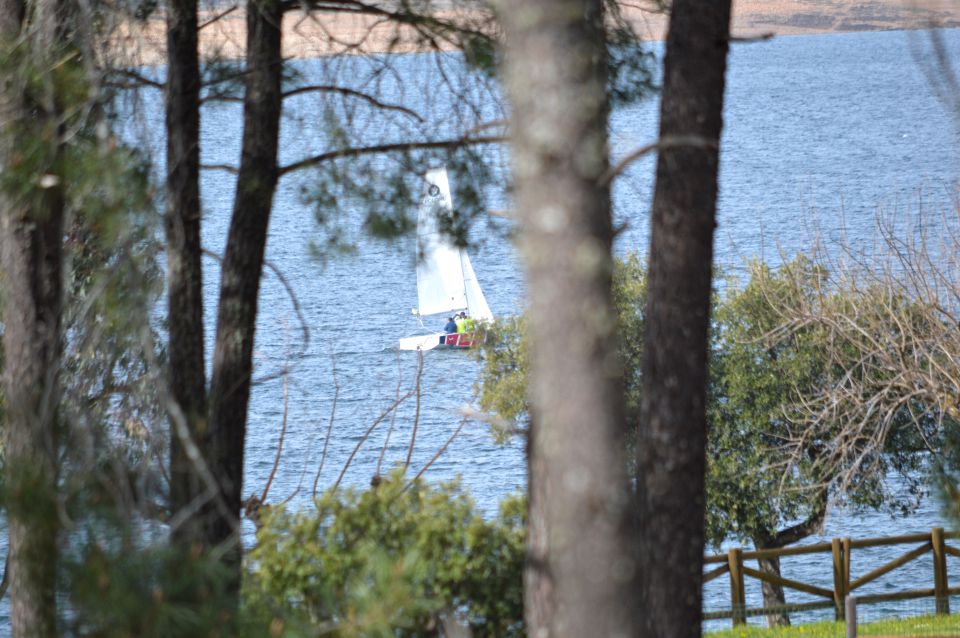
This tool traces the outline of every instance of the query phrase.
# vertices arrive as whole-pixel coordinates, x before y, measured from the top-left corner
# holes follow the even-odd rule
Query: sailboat
[[[438,218],[454,208],[446,168],[428,170],[425,176],[426,190],[419,207],[417,230],[418,261],[416,269],[419,307],[414,310],[423,328],[422,317],[464,311],[476,322],[490,322],[493,318],[466,250],[453,245],[448,235],[440,232]],[[399,339],[400,350],[428,350],[443,346],[451,348],[470,348],[474,342],[474,335],[470,333],[448,334],[441,332],[432,332]]]

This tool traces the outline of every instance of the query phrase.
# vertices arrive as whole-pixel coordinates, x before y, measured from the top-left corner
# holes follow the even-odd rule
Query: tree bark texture
[[[215,473],[227,511],[216,511],[209,533],[210,542],[227,550],[226,560],[236,577],[235,585],[239,587],[241,550],[239,534],[245,435],[252,368],[252,358],[259,289],[273,197],[278,178],[277,154],[281,111],[281,4],[279,0],[250,0],[247,10],[247,66],[242,153],[234,205],[222,267],[216,338],[210,394],[210,420]]]
[[[543,455],[532,453],[539,433],[532,417],[529,422],[527,446],[528,490],[526,554],[524,574],[524,618],[527,628],[537,628],[540,634],[548,631],[549,623],[554,614],[554,585],[548,559],[548,530],[545,510],[547,495],[546,486],[544,481],[545,471]],[[529,635],[539,635],[531,629]]]
[[[703,549],[707,350],[720,139],[731,4],[729,0],[674,0],[666,49],[661,107],[660,140],[678,135],[701,138],[702,144],[662,149],[658,158],[651,230],[648,303],[643,370],[643,395],[638,436],[638,494],[645,623],[644,636],[683,638],[701,635],[701,580]]]
[[[61,326],[63,207],[59,192],[49,192],[43,205],[24,209],[8,200],[3,203],[2,231],[2,261],[4,284],[4,342],[5,442],[8,500],[9,563],[11,602],[11,618],[14,636],[56,636],[56,604],[55,593],[58,522],[57,494],[58,456],[57,416]]]
[[[171,448],[170,453],[171,511],[184,519],[171,530],[175,541],[188,545],[204,542],[201,499],[206,487],[196,466],[198,462],[210,463],[206,407],[206,388],[202,291],[202,252],[200,231],[201,207],[199,187],[200,77],[198,53],[198,24],[196,0],[170,0],[167,11],[167,42],[168,60],[166,92],[167,168],[165,221],[167,265],[170,375],[170,392],[179,410],[171,411]],[[201,459],[191,460],[187,450],[191,443],[201,452]]]
[[[631,552],[630,491],[625,469],[622,372],[614,337],[615,319],[610,296],[612,228],[609,191],[600,179],[608,167],[606,69],[602,2],[598,0],[522,0],[505,3],[502,12],[507,40],[504,76],[513,111],[512,132],[515,197],[521,227],[520,244],[528,278],[531,364],[529,394],[533,427],[530,455],[530,494],[544,520],[533,522],[527,577],[526,612],[530,636],[628,636],[636,634],[635,559]]]
[[[16,638],[55,636],[57,619],[56,580],[58,557],[58,428],[59,384],[62,332],[64,200],[63,194],[58,87],[51,81],[27,90],[14,73],[5,77],[0,98],[0,119],[4,126],[0,143],[0,163],[5,171],[23,171],[18,155],[22,142],[47,141],[31,178],[37,181],[25,194],[0,193],[0,255],[4,295],[3,318],[5,418],[4,435],[9,551],[8,566],[10,587],[12,635]],[[0,46],[11,47],[26,31],[31,52],[24,74],[44,73],[57,54],[61,29],[57,2],[42,0],[32,3],[4,0],[0,4]]]
[[[816,533],[822,529],[828,505],[828,494],[827,490],[822,490],[816,496],[811,513],[808,518],[796,524],[773,533],[755,537],[753,541],[756,549],[769,549],[785,547],[796,543]],[[765,607],[787,604],[783,587],[764,581],[762,585],[763,603]],[[781,573],[779,558],[774,557],[769,559],[758,559],[759,571],[780,577]],[[775,613],[766,615],[768,626],[790,626],[789,613]]]
[[[763,606],[767,607],[786,604],[786,599],[784,590],[781,585],[762,581]],[[758,558],[759,571],[777,577],[781,577],[780,560],[778,557]],[[790,619],[788,614],[784,612],[766,614],[768,627],[781,627],[790,626]],[[757,549],[763,549],[758,544]]]

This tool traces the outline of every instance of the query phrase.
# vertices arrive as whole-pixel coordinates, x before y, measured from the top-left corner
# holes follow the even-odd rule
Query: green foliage
[[[640,413],[643,353],[643,342],[648,284],[645,263],[637,253],[631,253],[625,259],[616,261],[613,273],[613,302],[617,312],[618,328],[617,332],[620,348],[620,355],[623,363],[625,382],[625,409],[628,423],[636,423]]]
[[[408,484],[401,471],[395,471],[378,485],[366,491],[329,491],[316,501],[316,512],[291,513],[277,507],[267,513],[249,558],[253,568],[246,594],[255,615],[274,618],[290,636],[304,635],[307,627],[320,627],[336,636],[437,636],[436,626],[450,617],[470,626],[474,636],[522,636],[522,569],[524,557],[524,506],[519,499],[506,500],[496,521],[485,521],[455,483],[432,487],[420,481]]]
[[[476,389],[481,408],[512,421],[524,421],[527,415],[527,400],[526,396],[528,359],[525,317],[500,317],[491,325],[487,327],[482,349],[477,351],[483,362],[480,382]]]
[[[494,74],[500,63],[498,52],[494,39],[487,35],[474,31],[461,34],[461,45],[465,61],[469,67],[490,76]]]
[[[135,550],[128,536],[157,495],[160,472],[150,436],[161,416],[154,374],[147,362],[157,355],[149,316],[160,292],[156,219],[147,163],[138,152],[120,144],[110,131],[107,96],[96,91],[76,50],[70,45],[50,46],[38,52],[31,36],[27,35],[0,53],[0,67],[11,93],[20,93],[26,105],[19,117],[4,121],[2,135],[14,149],[0,173],[0,183],[5,215],[62,207],[65,216],[64,245],[63,353],[60,358],[59,451],[57,475],[56,511],[42,512],[51,524],[67,526],[69,536],[57,558],[71,605],[61,621],[77,635],[197,635],[192,631],[174,632],[174,624],[150,612],[154,584],[166,592],[158,558]],[[0,493],[5,508],[32,499],[36,508],[46,501],[28,488],[12,494]],[[23,484],[30,479],[30,468],[4,467],[2,476]],[[174,561],[167,561],[166,572],[186,578],[186,570]]]
[[[242,63],[237,60],[226,58],[213,57],[212,59],[205,60],[201,68],[203,92],[203,100],[215,104],[219,101],[239,101],[243,99],[245,74]],[[287,72],[289,67],[285,67],[283,71]]]
[[[708,461],[706,538],[714,546],[731,537],[746,542],[770,541],[785,525],[820,518],[830,499],[845,499],[862,506],[905,511],[915,504],[915,494],[922,489],[924,455],[916,453],[927,443],[939,442],[935,418],[921,419],[920,431],[908,412],[923,413],[923,406],[905,405],[879,447],[858,441],[860,456],[867,460],[846,483],[839,475],[849,467],[819,462],[834,444],[840,424],[828,420],[811,425],[796,409],[864,364],[851,344],[828,342],[826,332],[813,321],[784,330],[784,316],[804,317],[804,309],[818,302],[845,305],[863,330],[875,330],[880,323],[866,312],[867,298],[827,288],[825,272],[802,256],[774,271],[761,263],[751,265],[747,282],[741,286],[731,280],[714,300],[710,358],[711,376],[708,392]],[[484,362],[478,396],[481,408],[521,424],[527,420],[526,385],[527,357],[524,318],[507,318],[496,323],[479,355]],[[643,344],[647,283],[644,262],[635,254],[618,263],[614,273],[613,296],[618,313],[618,341],[625,371],[625,397],[628,426],[637,422],[641,400]],[[905,497],[892,496],[884,487],[890,468],[899,472],[913,491]],[[907,320],[913,315],[910,304],[903,300],[898,316]],[[801,438],[801,430],[816,432],[801,446],[791,445]]]
[[[521,423],[527,419],[527,371],[528,367],[527,326],[525,316],[499,318],[493,325],[488,327],[483,345],[476,353],[482,362],[480,382],[476,389],[479,404],[482,409],[514,422]],[[640,404],[642,353],[647,283],[646,271],[642,259],[634,253],[615,263],[613,275],[613,299],[618,319],[617,335],[620,342],[620,352],[624,362],[626,406],[630,422],[638,417]]]
[[[103,638],[166,637],[170,638],[221,635],[225,622],[219,613],[227,601],[225,584],[227,575],[220,562],[198,555],[185,557],[170,549],[160,546],[139,548],[129,543],[130,539],[106,542],[93,536],[103,537],[102,531],[91,531],[77,555],[67,554],[64,569],[71,600],[72,612],[66,621],[72,635]]]
[[[158,498],[161,469],[156,466],[154,454],[162,443],[164,413],[156,389],[163,354],[151,314],[162,293],[162,274],[157,260],[161,249],[147,163],[138,152],[117,143],[101,123],[92,122],[78,130],[63,150],[66,158],[62,172],[67,216],[64,316],[65,344],[62,360],[63,395],[61,413],[64,424],[63,497],[72,517],[108,516],[120,525],[126,525],[131,511],[154,507],[149,501]]]
[[[608,71],[607,94],[612,107],[629,105],[653,95],[657,89],[654,77],[654,71],[657,67],[656,55],[636,32],[631,24],[621,15],[617,2],[607,2],[609,19],[607,37]]]
[[[818,285],[822,273],[801,258],[773,273],[763,264],[753,264],[750,278],[744,288],[728,287],[729,293],[714,311],[715,334],[711,370],[710,434],[708,438],[708,500],[710,504],[705,537],[715,546],[731,535],[745,541],[769,538],[786,521],[803,519],[823,513],[826,493],[818,488],[822,479],[829,483],[829,477],[810,476],[802,459],[790,459],[781,447],[794,425],[787,412],[796,397],[810,396],[826,381],[826,363],[816,329],[785,333],[777,330],[782,321],[780,311],[787,306],[797,307],[807,296],[820,294]]]
[[[417,207],[424,188],[423,175],[430,169],[443,164],[456,179],[451,182],[454,209],[438,217],[439,229],[448,236],[455,246],[471,245],[471,227],[480,220],[486,218],[483,189],[491,180],[490,160],[477,148],[463,147],[443,154],[417,153],[398,151],[387,156],[366,156],[327,161],[316,168],[309,182],[304,182],[300,189],[300,200],[313,209],[315,220],[325,233],[325,242],[311,245],[313,255],[321,259],[355,250],[361,230],[367,235],[377,239],[390,240],[409,235],[416,229]],[[335,145],[345,148],[351,147],[350,133],[339,127],[332,114],[328,119]]]

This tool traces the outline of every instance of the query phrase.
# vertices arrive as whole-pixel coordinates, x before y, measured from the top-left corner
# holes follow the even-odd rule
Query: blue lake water
[[[735,45],[731,54],[721,172],[721,195],[716,244],[717,263],[735,273],[748,258],[761,257],[774,261],[808,247],[818,233],[827,239],[843,236],[866,245],[872,242],[877,211],[910,217],[920,211],[941,212],[954,206],[960,174],[960,125],[935,97],[915,57],[928,58],[923,34],[886,32],[776,38],[769,42]],[[387,243],[361,238],[358,253],[322,262],[310,256],[309,243],[323,239],[310,211],[300,202],[299,188],[307,177],[282,181],[270,229],[268,258],[292,284],[311,335],[304,356],[296,357],[303,341],[299,321],[284,286],[270,273],[263,278],[255,356],[258,379],[290,366],[287,435],[268,501],[278,502],[302,487],[293,504],[307,505],[334,406],[335,416],[319,487],[332,485],[368,429],[416,379],[416,355],[395,350],[397,339],[415,331],[416,280],[412,239]],[[459,477],[483,510],[493,512],[499,499],[526,484],[522,441],[496,445],[483,423],[468,422],[425,476],[435,481]],[[471,403],[479,366],[465,353],[438,351],[426,353],[422,378],[419,428],[411,466],[418,471],[447,441],[461,423],[460,408]],[[245,493],[260,492],[274,463],[283,415],[283,387],[277,378],[255,385],[251,402],[246,451]],[[479,243],[471,258],[492,310],[497,316],[518,312],[524,295],[521,266],[508,239],[480,224],[475,229]],[[346,485],[366,486],[383,458],[383,471],[406,457],[416,405],[408,400],[370,434],[344,475]],[[614,187],[615,215],[626,227],[616,246],[616,252],[646,251],[654,164],[652,156],[632,165]],[[926,530],[942,522],[935,502],[925,503],[913,518],[897,519],[878,513],[831,512],[823,536],[876,536]],[[210,164],[236,163],[239,155],[240,111],[237,105],[208,107],[203,120],[203,162]],[[233,195],[233,176],[211,170],[203,179],[205,247],[222,253]],[[657,104],[652,100],[613,113],[611,145],[615,159],[656,137]],[[319,126],[306,102],[284,121],[282,156],[287,162],[323,149]],[[828,561],[821,568],[801,561],[783,564],[786,576],[830,585],[831,573]],[[877,587],[907,582],[918,588],[933,586],[929,562],[895,574]],[[207,326],[214,326],[218,264],[208,259],[205,285]],[[439,65],[431,56],[407,56],[411,74],[429,78]],[[147,111],[146,130],[162,131],[162,107],[158,102]],[[707,608],[723,607],[728,596],[724,586],[707,589]],[[960,30],[943,32],[951,51],[960,52]],[[423,98],[402,95],[399,81],[387,74],[377,81],[396,84],[397,100]],[[503,205],[505,195],[493,188],[494,203]],[[497,109],[492,105],[483,117],[495,117]],[[753,602],[759,589],[747,590]]]
[[[844,235],[856,243],[872,242],[878,210],[904,217],[916,215],[922,200],[925,211],[940,212],[954,205],[960,171],[960,126],[935,98],[909,52],[924,44],[923,35],[900,32],[785,37],[768,42],[735,46],[731,57],[721,175],[721,198],[716,243],[717,263],[735,273],[748,258],[761,257],[774,261],[808,247],[818,234],[829,241]],[[281,183],[270,231],[268,257],[292,283],[312,334],[305,358],[292,362],[287,442],[274,488],[277,498],[295,487],[304,464],[313,464],[330,414],[335,386],[339,386],[334,431],[321,485],[334,479],[364,431],[414,378],[416,357],[395,351],[396,340],[417,328],[409,309],[417,304],[412,239],[385,243],[360,237],[359,253],[322,262],[310,257],[309,241],[323,239],[309,211],[300,203],[297,178]],[[482,425],[469,424],[429,473],[435,480],[460,475],[483,508],[492,509],[500,496],[524,485],[521,445],[495,446]],[[427,354],[422,382],[421,425],[414,457],[419,464],[433,455],[459,423],[458,407],[470,403],[478,366],[464,353],[432,352]],[[490,304],[497,316],[516,312],[523,303],[522,272],[509,240],[479,224],[473,228],[478,245],[471,258]],[[277,371],[298,348],[301,332],[286,291],[269,273],[264,278],[256,353],[260,377]],[[276,380],[257,387],[252,401],[248,445],[247,491],[263,483],[272,465],[282,410],[281,384]],[[615,188],[615,214],[626,226],[616,245],[617,252],[646,251],[653,157],[634,164]],[[657,104],[651,100],[613,114],[612,151],[616,158],[656,137]],[[232,197],[232,179],[213,172],[204,177],[204,241],[211,250],[221,251]],[[204,162],[212,164],[237,161],[238,111],[221,108],[204,122]],[[381,425],[359,452],[346,476],[349,483],[366,484],[374,470],[386,431]],[[309,120],[287,120],[284,126],[286,160],[296,159],[311,147]],[[413,404],[401,407],[385,458],[392,462],[405,455]],[[208,317],[212,325],[216,284],[215,263],[210,263]],[[960,33],[947,31],[949,43],[960,46]]]
[[[925,58],[925,36],[916,33],[890,32],[779,38],[769,42],[734,46],[731,56],[721,171],[721,194],[716,244],[717,264],[735,273],[747,259],[762,257],[773,262],[809,247],[816,237],[868,246],[874,241],[877,213],[903,219],[953,210],[960,176],[960,124],[935,97],[919,65]],[[366,430],[415,376],[416,357],[395,351],[396,340],[417,328],[408,310],[416,304],[413,247],[410,241],[387,244],[363,240],[358,255],[321,264],[309,258],[306,244],[315,231],[290,182],[279,194],[268,248],[269,258],[293,281],[313,336],[305,359],[296,362],[291,383],[287,442],[271,496],[279,498],[294,491],[305,467],[312,478],[332,406],[335,386],[339,386],[334,431],[320,485],[334,481]],[[481,507],[491,512],[500,497],[524,486],[525,470],[521,441],[497,446],[481,423],[468,423],[427,475],[434,481],[459,476]],[[460,423],[458,407],[470,403],[478,366],[463,353],[429,352],[424,363],[420,424],[413,464],[417,469],[440,449]],[[473,262],[494,314],[514,313],[522,306],[523,286],[520,265],[508,240],[479,226]],[[273,463],[281,417],[281,389],[277,381],[257,387],[252,403],[247,448],[247,492],[263,484]],[[614,188],[616,218],[627,225],[616,246],[616,252],[646,251],[654,158],[635,163]],[[257,354],[260,374],[279,368],[299,336],[285,291],[269,275],[264,282]],[[887,535],[924,530],[942,522],[936,502],[926,502],[912,518],[896,519],[881,513],[836,511],[829,517],[822,537]],[[614,159],[655,139],[658,105],[652,100],[613,113],[612,150]],[[230,193],[210,177],[205,181],[207,246],[219,250],[224,233]],[[361,447],[344,480],[364,486],[376,470],[390,425],[384,422]],[[405,457],[415,405],[409,401],[399,409],[386,450],[384,465]],[[910,582],[916,587],[931,587],[930,561],[916,563],[877,582],[869,591],[881,591]],[[830,586],[830,562],[784,561],[785,576]],[[874,568],[889,553],[864,551],[855,556],[854,576]],[[707,608],[725,607],[728,594],[722,580],[706,590]],[[299,142],[294,131],[312,130],[301,121],[287,128],[286,153],[295,158]],[[954,51],[960,51],[960,31],[944,33]],[[208,142],[209,163],[232,160],[237,153],[221,158]],[[759,587],[747,588],[751,604],[759,601]]]

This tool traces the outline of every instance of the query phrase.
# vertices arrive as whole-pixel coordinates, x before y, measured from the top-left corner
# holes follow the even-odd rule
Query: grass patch
[[[863,636],[953,636],[960,637],[960,615],[953,614],[949,615],[934,615],[920,616],[902,619],[891,619],[867,623],[859,628],[858,635]]]
[[[812,638],[845,638],[845,624],[841,622],[826,621],[817,623],[801,624],[788,627],[776,628],[749,625],[719,631],[707,632],[704,635],[710,638]]]
[[[955,614],[944,616],[929,615],[900,619],[891,619],[861,624],[858,628],[858,636],[867,637],[875,636],[918,637],[960,637],[960,615]],[[708,638],[844,638],[846,629],[843,622],[826,621],[781,628],[769,628],[757,626],[746,626],[704,633]]]

